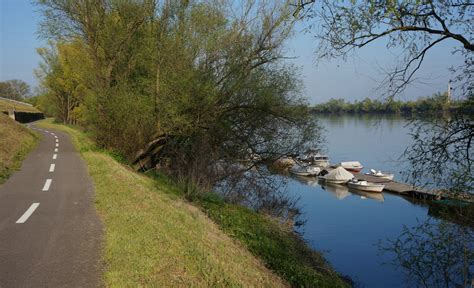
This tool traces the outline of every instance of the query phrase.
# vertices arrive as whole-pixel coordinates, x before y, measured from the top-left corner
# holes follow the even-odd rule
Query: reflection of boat
[[[293,175],[291,178],[302,184],[310,186],[315,187],[319,186],[317,178],[313,177],[307,177],[303,176]]]
[[[334,194],[337,199],[341,200],[349,196],[350,194],[348,188],[345,186],[337,184],[323,184],[322,186],[321,184],[321,188]]]
[[[303,154],[298,157],[298,160],[308,163],[315,166],[322,167],[328,167],[329,165],[329,156],[325,155],[319,153],[318,150],[312,149],[310,149]]]
[[[384,202],[384,198],[383,193],[379,193],[367,192],[355,189],[349,189],[349,192],[361,196],[361,199],[372,199],[380,202]]]
[[[382,184],[378,184],[366,181],[360,181],[356,179],[353,179],[347,183],[349,188],[355,189],[363,191],[372,192],[382,192],[385,186]]]
[[[342,184],[347,182],[354,177],[353,176],[353,175],[342,167],[338,167],[326,174],[321,176],[319,176],[319,178],[322,182],[327,183]]]
[[[373,169],[370,169],[370,173],[366,173],[366,175],[368,175],[383,179],[392,180],[393,180],[394,176],[395,175],[387,172],[377,171]]]
[[[311,165],[303,165],[298,163],[289,169],[289,172],[295,175],[302,176],[316,176],[320,173],[321,169],[318,167]]]
[[[360,162],[356,161],[348,161],[346,162],[341,162],[336,165],[344,168],[347,170],[355,172],[359,172],[363,169],[363,165]]]

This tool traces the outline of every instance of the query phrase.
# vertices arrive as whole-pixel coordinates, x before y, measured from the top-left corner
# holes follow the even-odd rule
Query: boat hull
[[[394,176],[393,174],[389,174],[391,175],[386,175],[382,176],[370,175],[381,179],[392,180],[393,180]]]
[[[329,161],[325,160],[316,160],[312,161],[312,164],[316,166],[324,168],[330,166]]]
[[[363,185],[349,182],[348,185],[349,188],[367,192],[374,192],[379,193],[383,191],[384,187],[384,185],[371,184],[367,185]]]
[[[351,172],[354,172],[358,173],[364,168],[362,167],[347,167],[341,166],[345,169]]]
[[[289,170],[290,173],[294,175],[301,176],[306,176],[304,177],[313,176],[317,176],[317,173],[311,172],[302,172]]]
[[[338,180],[328,179],[323,176],[320,176],[318,179],[323,182],[325,183],[338,184],[344,184],[348,182],[350,180]]]

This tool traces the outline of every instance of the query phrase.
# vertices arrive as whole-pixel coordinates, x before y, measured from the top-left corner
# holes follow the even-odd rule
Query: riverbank
[[[136,173],[118,162],[106,151],[98,150],[85,134],[68,126],[53,124],[51,120],[39,122],[42,127],[62,130],[70,134],[77,148],[86,162],[96,190],[96,207],[106,226],[104,256],[106,267],[104,281],[107,286],[125,286],[148,285],[167,286],[171,285],[186,286],[222,286],[271,287],[286,286],[341,287],[348,286],[334,270],[329,266],[321,255],[312,250],[292,231],[287,231],[271,219],[240,206],[228,204],[212,193],[195,199],[191,202],[185,200],[181,190],[163,175],[152,175],[146,176]]]
[[[39,136],[33,132],[13,120],[3,113],[0,113],[0,184],[6,181],[10,174],[21,167],[21,162],[36,145],[38,142]]]

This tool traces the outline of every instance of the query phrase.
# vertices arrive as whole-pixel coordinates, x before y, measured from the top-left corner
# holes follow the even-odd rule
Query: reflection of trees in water
[[[291,196],[287,191],[287,178],[274,175],[269,171],[261,167],[261,169],[255,169],[248,171],[242,175],[231,176],[220,182],[217,189],[220,193],[227,201],[245,206],[253,210],[276,218],[290,226],[299,226],[304,224],[304,219],[300,219],[301,212],[297,205],[299,198]]]
[[[404,155],[411,165],[412,168],[406,173],[412,180],[413,184],[443,187],[455,193],[464,192],[471,192],[474,186],[473,161],[474,150],[472,144],[474,140],[474,123],[470,116],[460,115],[455,114],[448,118],[425,118],[414,121],[411,125],[411,134],[413,141],[413,145],[406,150]]]
[[[383,253],[387,253],[394,256],[390,263],[405,273],[409,284],[416,287],[470,287],[474,278],[474,230],[468,227],[454,224],[444,221],[438,221],[433,219],[429,219],[413,228],[404,227],[400,236],[394,240],[388,240],[382,243],[379,248]]]

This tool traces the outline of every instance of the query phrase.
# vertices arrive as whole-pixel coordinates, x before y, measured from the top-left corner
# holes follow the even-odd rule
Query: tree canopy
[[[30,87],[27,83],[21,80],[15,79],[11,80],[9,80],[0,82],[0,97],[8,98],[14,100],[21,101],[26,99],[26,98],[31,96],[31,92]]]
[[[401,53],[398,65],[387,72],[387,77],[383,83],[387,88],[388,96],[393,96],[402,91],[411,82],[424,61],[426,55],[432,48],[450,40],[457,44],[452,52],[462,54],[466,61],[459,67],[454,67],[456,72],[452,80],[457,80],[463,89],[464,96],[469,97],[473,92],[474,86],[472,79],[473,75],[474,29],[472,17],[474,13],[474,2],[465,0],[409,1],[323,1],[307,1],[299,5],[304,7],[306,13],[302,16],[310,22],[309,31],[317,40],[317,56],[325,58],[346,57],[359,48],[367,47],[370,43],[385,41],[387,49],[398,49]]]
[[[243,1],[236,3],[229,1],[94,1],[43,0],[37,1],[44,17],[41,27],[41,34],[55,43],[51,49],[39,50],[44,60],[41,77],[48,96],[54,99],[60,119],[71,119],[65,114],[74,112],[74,119],[93,134],[100,145],[117,151],[145,170],[158,165],[176,177],[200,186],[208,186],[236,172],[234,168],[224,169],[220,162],[235,163],[249,161],[238,173],[244,173],[260,159],[272,159],[291,153],[305,145],[318,142],[317,126],[311,118],[305,100],[300,93],[301,84],[297,79],[294,68],[283,61],[283,45],[291,35],[294,21],[289,5],[283,1]],[[63,108],[64,102],[70,103]]]

